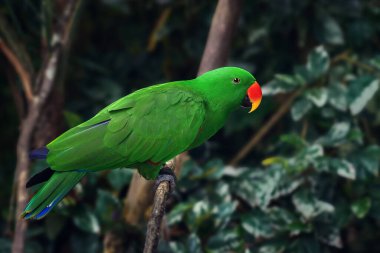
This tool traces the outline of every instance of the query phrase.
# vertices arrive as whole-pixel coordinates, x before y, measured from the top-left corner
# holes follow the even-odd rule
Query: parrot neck
[[[226,94],[226,90],[215,89],[216,83],[214,87],[214,85],[210,85],[210,83],[202,80],[197,79],[193,79],[190,84],[195,92],[201,95],[204,99],[207,104],[208,109],[214,114],[222,116],[225,120],[231,112],[238,107],[241,101],[237,99],[231,94]]]
[[[213,90],[209,90],[206,88],[211,86],[207,83],[197,82],[199,80],[193,79],[190,84],[194,93],[202,97],[205,102],[207,112],[205,120],[202,126],[202,130],[197,138],[191,147],[196,147],[212,136],[225,125],[226,120],[233,110],[237,108],[239,104],[234,101],[230,101],[226,96],[225,92],[221,94],[218,94],[218,91]]]

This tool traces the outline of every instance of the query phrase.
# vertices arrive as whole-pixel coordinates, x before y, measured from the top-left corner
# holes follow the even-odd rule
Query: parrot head
[[[235,67],[223,67],[205,73],[194,80],[198,80],[199,85],[199,89],[201,89],[207,98],[214,103],[225,109],[232,109],[239,105],[250,108],[249,114],[250,113],[257,109],[261,102],[262,96],[262,92],[260,87],[254,76],[247,71],[243,69]]]

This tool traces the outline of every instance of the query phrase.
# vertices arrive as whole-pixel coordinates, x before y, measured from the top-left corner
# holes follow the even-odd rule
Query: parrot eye
[[[240,82],[240,78],[235,78],[231,81],[235,84],[239,84]]]

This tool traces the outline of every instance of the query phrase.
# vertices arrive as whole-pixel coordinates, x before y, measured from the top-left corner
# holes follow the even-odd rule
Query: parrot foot
[[[164,166],[159,172],[159,174],[156,179],[154,187],[154,191],[156,191],[161,182],[165,181],[169,182],[169,186],[170,188],[169,190],[170,194],[173,192],[176,186],[176,176],[173,170],[170,168],[166,166]]]

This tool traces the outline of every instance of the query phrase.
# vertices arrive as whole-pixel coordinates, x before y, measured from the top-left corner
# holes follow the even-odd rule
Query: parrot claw
[[[169,182],[169,187],[170,187],[169,191],[170,195],[174,190],[176,187],[176,176],[173,170],[170,168],[166,166],[165,166],[160,170],[159,174],[156,179],[154,187],[154,192],[156,191],[161,182],[165,181]]]

